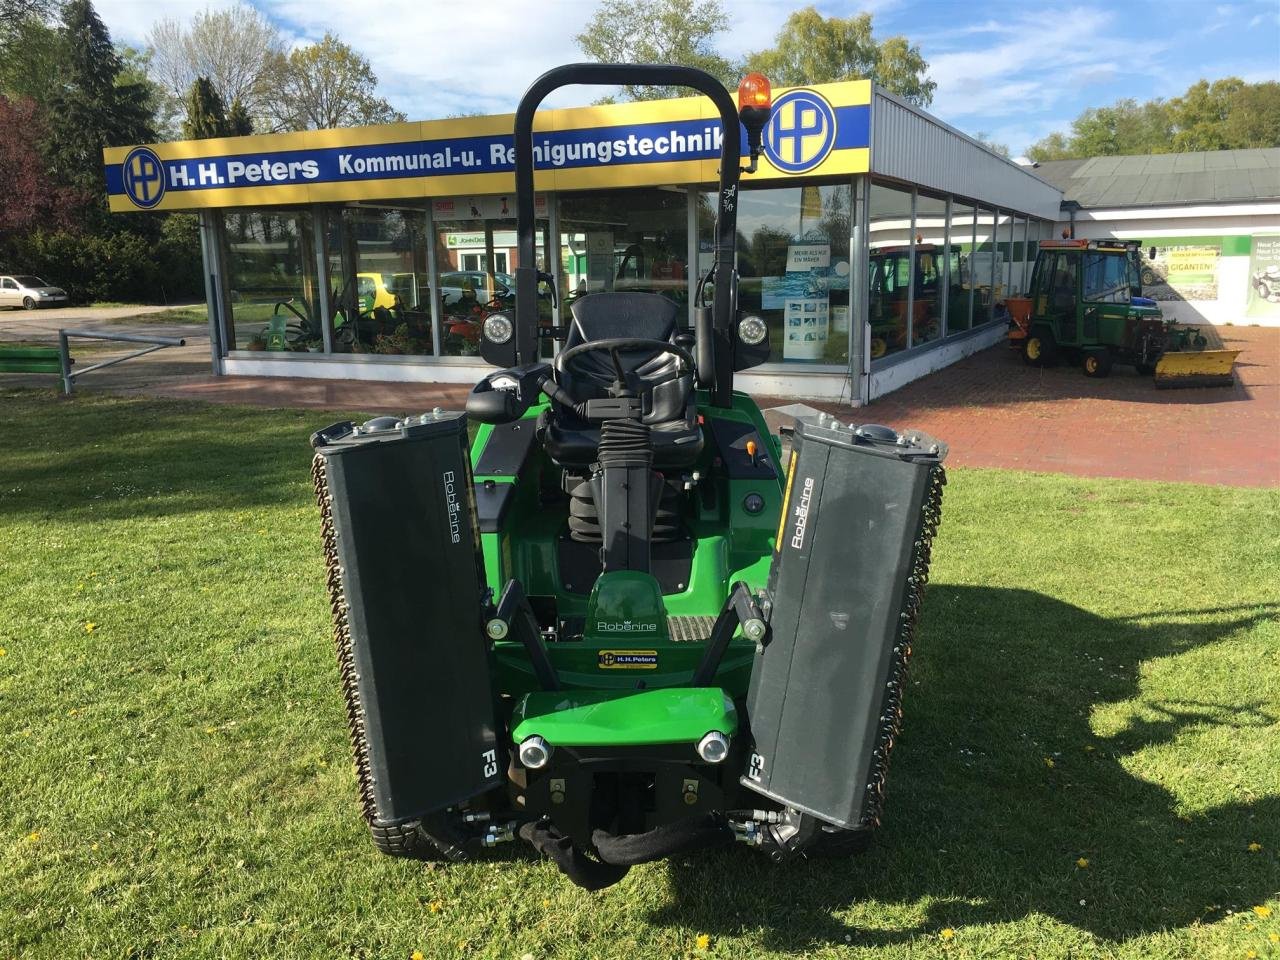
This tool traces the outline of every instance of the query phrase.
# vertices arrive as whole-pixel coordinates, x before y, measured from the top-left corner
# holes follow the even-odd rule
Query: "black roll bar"
[[[720,160],[713,270],[713,372],[699,371],[711,387],[713,404],[725,408],[732,404],[733,374],[733,322],[736,309],[736,273],[734,259],[741,151],[741,125],[733,98],[720,82],[706,72],[690,67],[671,65],[582,63],[561,66],[544,73],[524,92],[516,111],[514,131],[518,266],[516,270],[516,363],[525,364],[538,361],[537,269],[534,182],[533,119],[539,105],[555,89],[574,84],[617,86],[636,84],[690,87],[710,97],[720,115],[723,134]]]

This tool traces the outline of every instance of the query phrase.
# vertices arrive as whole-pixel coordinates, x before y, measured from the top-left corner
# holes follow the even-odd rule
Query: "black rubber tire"
[[[1022,350],[1024,361],[1033,366],[1050,367],[1057,365],[1059,355],[1059,350],[1052,332],[1048,328],[1040,326],[1030,328],[1024,341]]]
[[[370,834],[376,848],[382,853],[390,856],[428,861],[442,861],[446,859],[432,841],[421,832],[417,820],[403,823],[393,824],[370,825]]]
[[[807,856],[814,858],[829,859],[848,858],[864,854],[868,851],[872,843],[874,831],[867,829],[862,830],[823,830],[815,841],[804,851]]]
[[[1156,285],[1158,278],[1154,271],[1149,268],[1144,268],[1141,272],[1141,283],[1144,287]]]
[[[1084,352],[1081,361],[1082,369],[1086,376],[1094,378],[1104,378],[1110,375],[1113,363],[1110,352],[1105,350],[1091,350]]]
[[[30,311],[36,309],[36,301],[30,297],[25,297],[22,304],[25,309]]]

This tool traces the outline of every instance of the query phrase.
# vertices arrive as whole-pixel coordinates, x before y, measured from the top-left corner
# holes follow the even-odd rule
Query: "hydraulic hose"
[[[692,850],[733,844],[735,837],[726,820],[718,814],[709,814],[703,817],[692,818],[657,827],[644,833],[616,836],[599,829],[593,832],[592,842],[603,861],[609,864],[631,866],[662,859]]]
[[[546,820],[524,823],[519,829],[519,836],[554,862],[561,871],[578,886],[593,891],[604,889],[619,882],[629,871],[629,866],[605,863],[588,858],[583,852],[574,846],[570,838],[563,836]]]

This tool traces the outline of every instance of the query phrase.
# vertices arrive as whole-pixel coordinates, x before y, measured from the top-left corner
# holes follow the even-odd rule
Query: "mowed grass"
[[[1222,957],[1280,957],[1280,493],[1002,472],[952,470],[881,833],[872,852],[859,860],[772,865],[744,848],[635,868],[618,887],[586,894],[520,848],[505,848],[497,858],[445,869],[376,855],[358,815],[322,580],[317,517],[308,480],[308,434],[337,416],[11,390],[0,394],[6,425],[0,465],[0,958],[137,957],[327,958],[490,957]]]

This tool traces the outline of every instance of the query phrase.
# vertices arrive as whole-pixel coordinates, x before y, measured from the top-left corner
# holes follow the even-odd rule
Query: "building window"
[[[868,319],[871,327],[869,349],[872,360],[906,349],[913,335],[912,324],[908,315],[908,305],[911,300],[912,244],[912,197],[909,191],[874,183],[870,189],[869,208]]]
[[[971,327],[974,293],[971,260],[974,250],[975,222],[975,210],[973,206],[954,199],[951,206],[947,252],[948,264],[948,295],[947,330],[948,334],[966,331]]]
[[[913,308],[913,341],[917,344],[933,341],[942,336],[948,297],[946,245],[946,203],[944,199],[918,194],[916,200],[915,229],[916,251],[916,285]]]
[[[559,201],[560,243],[561,247],[559,287],[567,304],[584,295],[604,291],[634,291],[659,293],[687,306],[689,285],[688,192],[682,188],[660,189],[655,188],[562,194]]]
[[[323,349],[319,289],[310,212],[304,211],[250,211],[224,213],[222,235],[230,329],[228,343],[232,349],[277,352],[318,352]]]
[[[425,214],[420,208],[389,209],[351,208],[330,215],[326,230],[327,254],[333,294],[331,305],[334,351],[383,355],[425,355],[433,352],[429,296],[430,284],[427,260]]]
[[[996,242],[996,211],[979,206],[977,216],[973,252],[970,257],[970,273],[974,291],[972,326],[978,326],[989,321],[998,295],[995,290],[1001,273],[1001,258]]]
[[[740,195],[737,224],[738,230],[739,310],[763,317],[770,331],[772,361],[848,365],[850,321],[850,246],[852,184],[848,183],[744,190]],[[699,248],[711,242],[710,218],[700,218],[705,225]],[[712,195],[703,195],[702,204],[710,204]]]

